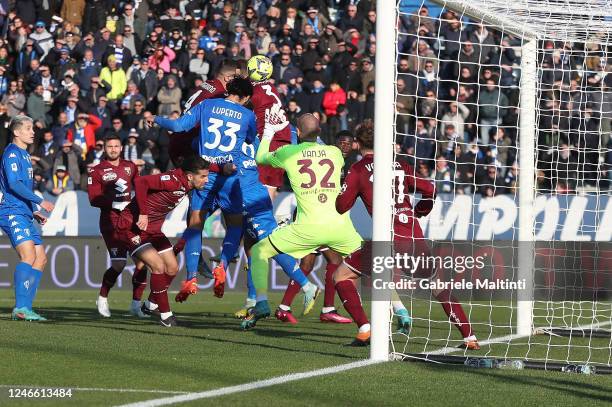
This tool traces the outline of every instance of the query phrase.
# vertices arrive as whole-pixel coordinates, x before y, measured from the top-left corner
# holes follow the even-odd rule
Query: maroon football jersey
[[[135,182],[136,197],[129,207],[133,222],[137,220],[139,214],[148,215],[148,225],[147,232],[160,231],[166,216],[179,204],[182,199],[186,197],[190,190],[189,182],[181,169],[175,169],[164,173],[139,177]]]
[[[415,216],[423,216],[428,214],[431,209],[435,195],[434,183],[416,176],[414,168],[404,162],[396,161],[395,166],[395,183],[394,188],[395,204],[394,229],[401,229],[404,234],[413,229],[412,224]],[[373,188],[374,167],[373,160],[373,154],[366,154],[361,160],[352,165],[345,179],[341,192],[336,201],[336,208],[340,214],[348,211],[354,204],[357,198],[361,198],[368,212],[372,216]],[[422,199],[413,211],[412,205],[408,194],[416,192],[422,194]]]
[[[251,101],[256,116],[257,132],[260,138],[262,136],[265,124],[265,111],[276,104],[282,105],[281,101],[275,86],[270,81],[263,81],[254,83],[253,95]],[[279,143],[282,145],[291,143],[291,133],[290,128],[289,126],[274,135],[274,140],[285,143]]]
[[[133,187],[133,183],[138,174],[137,166],[133,162],[121,159],[118,165],[112,165],[108,160],[103,160],[99,164],[92,168],[88,169],[88,194],[91,206],[101,208],[100,221],[100,230],[112,229],[120,212],[126,208],[132,199]]]
[[[193,150],[192,146],[192,142],[195,137],[199,137],[199,122],[194,128],[187,132],[181,132],[172,134],[170,138],[169,149],[169,155],[175,164],[178,157],[184,157]],[[205,81],[193,94],[185,103],[185,113],[203,101],[208,99],[225,97],[225,88],[221,82],[217,79]]]

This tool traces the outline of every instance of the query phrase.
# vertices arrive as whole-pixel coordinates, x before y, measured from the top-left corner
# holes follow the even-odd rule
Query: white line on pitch
[[[212,390],[169,397],[127,404],[118,407],[150,407],[163,406],[183,402],[215,397],[259,389],[290,382],[315,377],[337,373],[374,364],[380,362],[367,359],[360,361],[301,373],[297,373],[280,376],[269,379],[220,388]]]
[[[513,340],[523,338],[531,335],[524,335],[514,334],[495,338],[488,339],[483,341],[479,341],[479,345],[485,345],[497,343],[507,343]],[[464,351],[464,349],[455,347],[444,347],[437,350],[430,352],[424,352],[425,354],[432,355],[444,355],[455,352]],[[603,327],[612,324],[612,322],[608,321],[601,322],[575,327],[569,327],[572,329],[579,330],[594,329]]]
[[[0,384],[0,388],[11,388],[28,389],[32,388],[45,389],[70,389],[76,391],[103,392],[131,393],[145,393],[168,394],[188,394],[188,392],[180,391],[170,391],[150,389],[137,389],[115,388],[99,388],[77,387],[68,386],[62,387],[53,386],[35,385],[10,385]]]

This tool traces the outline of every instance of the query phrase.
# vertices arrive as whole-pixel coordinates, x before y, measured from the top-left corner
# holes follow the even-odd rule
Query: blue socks
[[[200,229],[187,228],[183,234],[183,239],[185,239],[185,258],[187,274],[187,281],[197,276],[198,270],[198,265],[202,249],[202,233]]]
[[[19,262],[16,267],[14,274],[15,295],[16,301],[15,308],[26,308],[30,310],[32,309],[32,305],[43,273],[39,270],[33,269],[31,265],[23,262]]]
[[[29,290],[30,292],[28,305],[29,309],[32,309],[33,301],[36,295],[38,286],[39,286],[41,278],[43,274],[43,272],[39,270],[32,268],[31,267],[30,282],[30,288]]]
[[[275,256],[273,258],[281,267],[286,274],[289,278],[295,280],[302,288],[309,281],[300,268],[298,264],[296,259],[287,254],[283,253]]]
[[[256,298],[256,292],[252,277],[251,264],[251,259],[252,258],[248,257],[248,261],[247,280],[247,288],[248,290],[247,295],[247,299],[251,300],[255,300]]]
[[[19,262],[16,266],[14,274],[14,285],[15,295],[16,301],[15,308],[27,308],[29,303],[30,289],[30,282],[29,280],[32,268],[29,264],[23,262]]]
[[[237,252],[241,239],[243,230],[243,226],[241,225],[239,226],[231,226],[227,228],[225,237],[224,237],[221,255],[221,262],[227,270],[229,263],[233,258]]]

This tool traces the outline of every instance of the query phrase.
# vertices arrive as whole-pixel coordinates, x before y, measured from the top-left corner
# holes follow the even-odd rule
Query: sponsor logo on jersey
[[[112,168],[104,168],[103,171],[105,172],[112,171]]]
[[[128,183],[124,179],[120,178],[116,181],[115,186],[115,190],[119,192],[120,193],[122,193],[126,191],[128,187]]]
[[[160,181],[169,181],[171,179],[170,175],[162,175],[160,179],[162,180]]]
[[[113,181],[117,179],[117,174],[113,172],[109,172],[109,173],[104,174],[102,178],[105,182]]]

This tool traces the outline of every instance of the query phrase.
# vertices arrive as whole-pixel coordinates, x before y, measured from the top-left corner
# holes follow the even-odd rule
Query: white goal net
[[[609,193],[612,188],[612,8],[606,0],[555,0],[420,1],[402,0],[396,3],[394,158],[411,163],[416,176],[433,180],[438,195],[432,213],[419,221],[433,253],[452,257],[485,255],[484,267],[438,271],[436,279],[462,281],[489,280],[497,285],[471,289],[453,288],[445,293],[420,288],[398,292],[412,317],[412,329],[398,333],[395,321],[390,321],[391,354],[400,358],[471,357],[524,360],[529,365],[558,369],[569,364],[595,366],[604,372],[612,367],[612,200]],[[480,350],[458,348],[473,335],[478,339]],[[524,280],[525,287],[511,285]],[[470,321],[467,329],[461,313]]]

